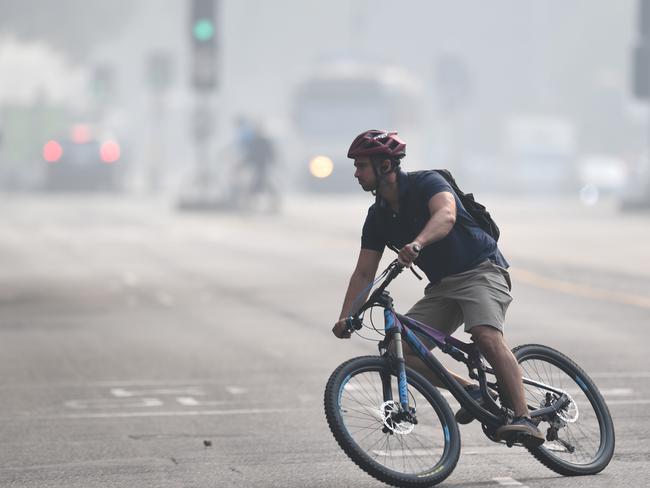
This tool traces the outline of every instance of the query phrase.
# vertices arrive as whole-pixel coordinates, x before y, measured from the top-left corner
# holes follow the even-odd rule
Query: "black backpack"
[[[450,185],[461,201],[464,207],[467,211],[474,219],[478,225],[496,241],[498,241],[500,235],[500,231],[496,223],[490,215],[485,206],[476,201],[472,193],[465,194],[458,186],[452,174],[447,169],[438,169],[434,170],[443,177]]]

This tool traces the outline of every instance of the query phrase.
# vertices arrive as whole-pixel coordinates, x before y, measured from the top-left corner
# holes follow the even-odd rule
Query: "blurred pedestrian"
[[[236,197],[239,208],[250,209],[256,209],[265,208],[272,212],[279,211],[280,201],[279,193],[272,181],[272,174],[276,161],[276,150],[273,142],[260,126],[252,123],[248,119],[240,118],[237,125],[237,140],[239,156],[239,161],[237,166],[235,188]]]

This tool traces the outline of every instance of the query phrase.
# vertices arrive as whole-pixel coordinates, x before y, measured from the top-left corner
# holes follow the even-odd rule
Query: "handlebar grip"
[[[346,325],[347,329],[351,332],[354,330],[358,330],[361,329],[362,325],[361,320],[357,317],[353,317],[351,316],[346,318]]]

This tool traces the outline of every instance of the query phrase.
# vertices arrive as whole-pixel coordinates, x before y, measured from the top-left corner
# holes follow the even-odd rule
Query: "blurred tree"
[[[95,43],[116,35],[127,22],[131,14],[137,7],[139,0],[113,0],[109,1],[87,0],[0,0],[0,34],[8,33],[24,40],[38,40],[46,42],[75,56],[84,57]]]

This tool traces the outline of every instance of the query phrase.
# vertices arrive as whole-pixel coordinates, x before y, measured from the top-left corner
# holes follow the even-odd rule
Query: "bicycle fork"
[[[397,367],[397,371],[399,400],[403,412],[410,412],[408,401],[408,392],[406,374],[406,370],[401,333],[397,326],[394,313],[388,309],[384,309],[385,327],[386,338],[392,335],[394,343]],[[382,384],[385,401],[392,400],[392,391],[390,381],[390,373],[387,373],[386,378],[382,377]]]

